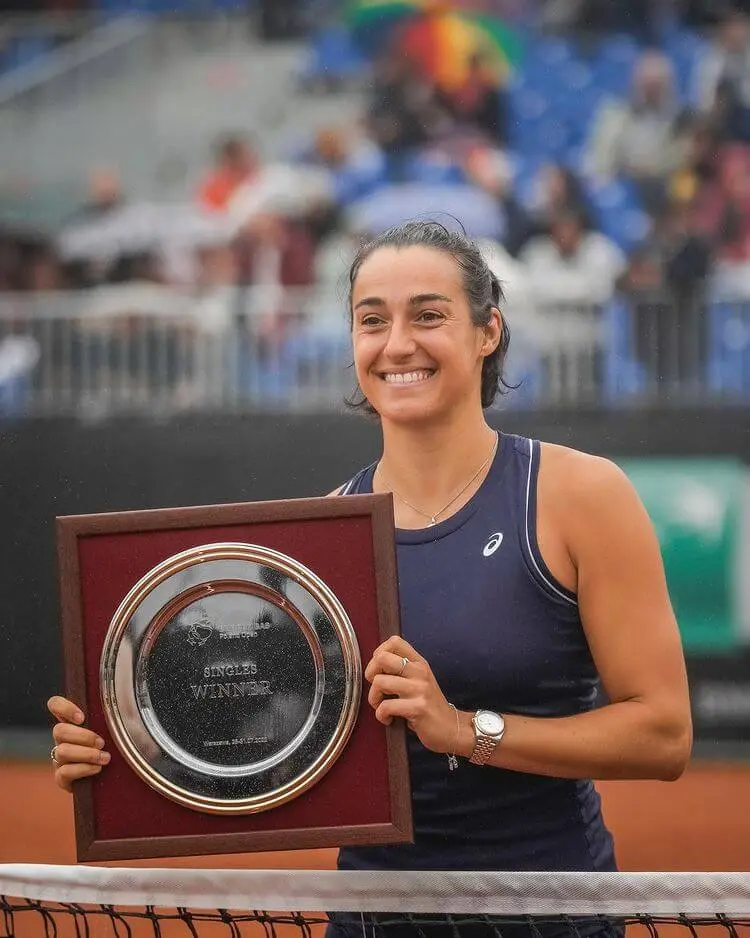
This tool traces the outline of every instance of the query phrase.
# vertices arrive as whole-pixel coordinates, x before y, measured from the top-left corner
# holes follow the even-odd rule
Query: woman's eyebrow
[[[385,305],[384,300],[379,297],[373,296],[371,297],[366,297],[359,301],[354,307],[355,311],[361,307],[366,306],[381,306]]]
[[[451,298],[445,295],[438,293],[422,293],[410,296],[408,303],[413,306],[428,302],[432,302],[439,301],[451,303],[453,302]],[[364,306],[384,306],[385,302],[381,297],[374,296],[364,298],[357,302],[354,308],[355,311]]]
[[[409,300],[410,305],[418,305],[425,302],[430,302],[441,301],[450,303],[452,302],[451,298],[439,293],[421,293],[410,297]]]

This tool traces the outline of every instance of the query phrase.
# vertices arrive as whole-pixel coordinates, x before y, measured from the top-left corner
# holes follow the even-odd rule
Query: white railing
[[[165,415],[201,411],[272,410],[288,411],[339,410],[355,386],[344,299],[323,289],[295,290],[217,288],[199,295],[149,284],[130,284],[84,292],[0,295],[0,415],[68,415],[93,418],[119,414]],[[688,340],[667,328],[672,319],[680,329],[679,317],[666,318],[654,344],[643,334],[634,311],[590,308],[507,311],[512,337],[506,372],[508,381],[521,384],[500,405],[508,407],[622,407],[657,403],[672,406],[715,403],[750,404],[750,304],[721,304],[705,312],[698,334]]]

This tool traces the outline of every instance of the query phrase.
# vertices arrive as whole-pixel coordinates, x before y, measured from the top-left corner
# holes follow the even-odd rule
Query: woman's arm
[[[486,765],[555,777],[616,779],[635,778],[675,779],[682,773],[689,758],[692,736],[687,680],[678,629],[670,603],[657,539],[643,505],[625,475],[613,463],[567,450],[561,514],[567,548],[577,571],[579,608],[586,636],[610,704],[597,710],[564,718],[533,718],[505,713],[506,733]],[[475,744],[470,712],[460,712],[457,732],[456,715],[443,696],[427,664],[403,640],[393,638],[378,650],[386,653],[382,665],[369,666],[365,675],[374,682],[369,697],[383,723],[393,716],[404,716],[429,749],[469,756]],[[403,656],[411,661],[402,678],[394,678]],[[385,698],[390,693],[399,693],[399,700]]]

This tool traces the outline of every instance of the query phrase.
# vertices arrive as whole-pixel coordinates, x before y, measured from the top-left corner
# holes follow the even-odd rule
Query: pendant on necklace
[[[431,517],[428,526],[433,526],[437,524],[437,521],[435,517]]]

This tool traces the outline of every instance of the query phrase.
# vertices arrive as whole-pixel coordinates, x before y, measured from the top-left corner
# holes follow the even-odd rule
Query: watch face
[[[500,715],[490,711],[480,711],[476,716],[476,725],[478,730],[483,734],[494,736],[501,734],[504,728],[504,721]]]

